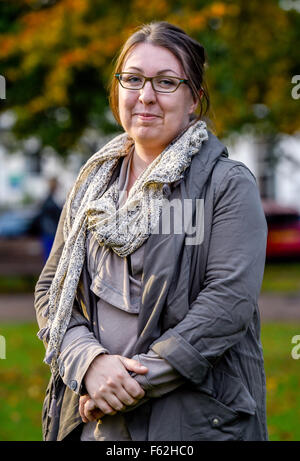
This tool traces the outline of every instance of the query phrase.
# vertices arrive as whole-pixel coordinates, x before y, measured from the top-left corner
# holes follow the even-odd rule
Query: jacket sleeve
[[[215,192],[214,208],[204,283],[203,288],[192,303],[186,316],[173,328],[168,329],[162,336],[151,344],[151,349],[166,360],[187,379],[197,385],[201,384],[217,359],[227,350],[243,338],[251,321],[259,295],[264,272],[267,232],[267,227],[255,178],[245,166],[236,165],[228,171]]]
[[[148,368],[148,372],[144,375],[140,374],[131,374],[146,392],[146,396],[152,398],[157,398],[176,389],[186,381],[179,372],[175,369],[164,359],[152,350],[149,350],[148,353],[138,354],[132,357],[134,359],[139,361],[140,363]]]
[[[75,392],[79,394],[83,391],[82,381],[87,370],[90,364],[97,355],[109,352],[98,342],[91,330],[89,323],[85,316],[82,314],[77,301],[75,297],[72,314],[68,328],[62,342],[60,354],[58,360],[59,370],[61,377],[66,385]],[[64,245],[63,226],[65,215],[66,204],[62,211],[58,225],[55,238],[51,252],[38,280],[35,290],[35,306],[37,319],[40,329],[46,327],[47,319],[42,315],[48,305],[50,285],[55,274]],[[44,340],[45,347],[47,347],[46,341]]]

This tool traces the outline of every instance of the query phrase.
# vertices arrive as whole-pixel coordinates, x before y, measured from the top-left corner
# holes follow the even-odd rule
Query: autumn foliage
[[[106,134],[118,128],[112,121],[108,111],[107,88],[112,70],[113,60],[121,45],[137,25],[154,20],[166,20],[180,26],[205,46],[208,58],[207,77],[213,109],[210,115],[218,135],[225,135],[232,131],[252,129],[261,132],[273,133],[278,132],[293,133],[299,129],[299,102],[291,97],[293,75],[300,74],[298,46],[300,31],[300,14],[294,10],[287,11],[281,8],[279,2],[272,0],[233,1],[167,0],[113,0],[18,0],[11,2],[0,0],[0,74],[5,76],[7,83],[7,99],[0,102],[0,112],[11,108],[18,115],[14,129],[15,134],[24,137],[34,134],[41,138],[43,145],[52,145],[60,154],[65,154],[76,142],[86,127],[93,127]]]

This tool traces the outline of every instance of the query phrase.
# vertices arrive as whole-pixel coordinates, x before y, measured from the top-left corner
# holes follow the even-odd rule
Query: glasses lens
[[[179,84],[179,80],[175,78],[162,76],[158,76],[153,79],[153,85],[155,90],[162,92],[171,92],[175,91]]]
[[[142,76],[134,74],[129,74],[121,73],[120,76],[120,82],[125,88],[132,89],[138,89],[142,88],[144,82],[144,78]]]

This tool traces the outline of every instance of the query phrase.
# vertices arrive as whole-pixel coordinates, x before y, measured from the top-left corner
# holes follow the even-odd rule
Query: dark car
[[[266,254],[267,259],[272,259],[291,258],[300,259],[300,214],[296,208],[282,206],[273,201],[262,200],[263,207],[267,221],[268,229],[267,249]]]

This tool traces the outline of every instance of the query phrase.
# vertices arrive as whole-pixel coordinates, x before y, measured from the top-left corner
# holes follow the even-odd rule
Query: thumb
[[[120,357],[120,359],[127,370],[133,371],[134,372],[138,374],[144,374],[148,372],[148,368],[144,366],[139,362],[136,360],[125,357]]]

